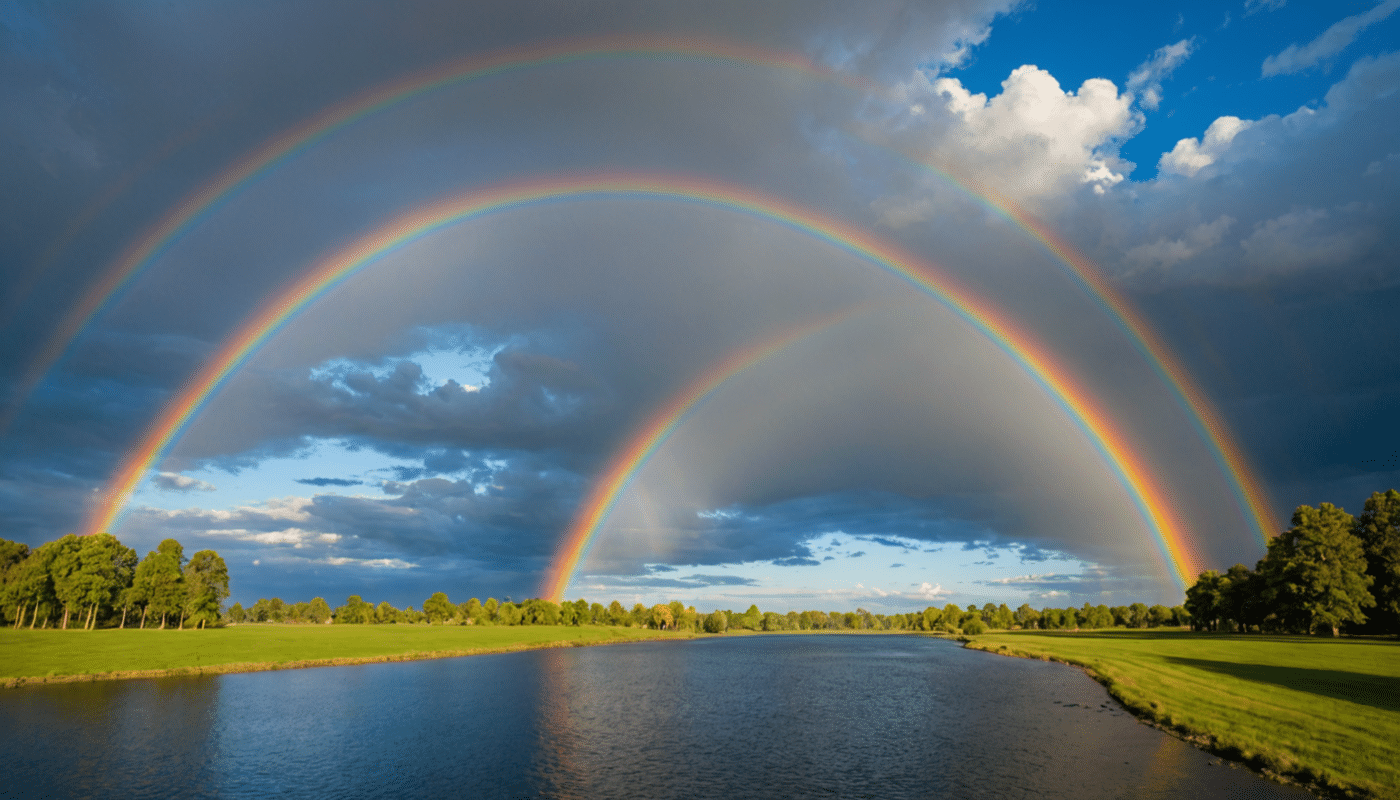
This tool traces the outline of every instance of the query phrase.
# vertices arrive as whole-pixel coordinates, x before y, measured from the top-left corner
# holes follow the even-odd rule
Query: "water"
[[[725,638],[550,650],[428,661],[202,677],[30,687],[0,692],[0,794],[24,797],[319,797],[646,798],[1307,798],[1306,792],[1265,782],[1133,720],[1084,674],[1064,666],[964,650],[951,642],[915,637],[827,635]]]

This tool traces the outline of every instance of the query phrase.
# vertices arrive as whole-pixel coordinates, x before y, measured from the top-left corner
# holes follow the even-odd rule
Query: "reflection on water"
[[[1210,757],[1133,720],[1109,701],[1103,689],[1073,668],[964,650],[949,642],[912,637],[777,636],[561,649],[445,660],[194,678],[26,688],[0,694],[0,746],[8,754],[3,788],[16,796],[231,797],[306,796],[366,797],[455,796],[509,798],[822,797],[933,798],[1308,797],[1298,790],[1270,784],[1243,771],[1209,766]]]

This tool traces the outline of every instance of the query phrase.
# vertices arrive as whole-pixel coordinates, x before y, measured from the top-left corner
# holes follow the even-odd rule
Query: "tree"
[[[324,624],[332,618],[332,610],[326,600],[322,597],[314,597],[309,603],[306,613],[306,619],[310,622],[316,624]]]
[[[14,567],[13,580],[10,589],[11,595],[21,606],[17,618],[17,627],[23,626],[24,610],[29,610],[29,628],[34,629],[39,621],[39,614],[43,610],[45,626],[58,603],[51,567],[60,550],[59,542],[51,542],[34,549],[24,561]]]
[[[334,622],[340,624],[368,624],[374,621],[374,607],[369,603],[365,601],[358,595],[352,595],[347,598],[346,603],[335,611]]]
[[[159,615],[161,622],[160,628],[164,629],[167,615],[179,612],[183,607],[185,596],[184,577],[181,571],[182,552],[175,540],[165,540],[157,550],[149,552],[136,568],[133,583],[132,600],[143,607],[141,627],[145,627],[148,615],[153,613]],[[174,548],[168,547],[173,542]]]
[[[651,623],[657,630],[673,629],[675,617],[671,609],[668,605],[658,604],[652,608],[651,615]]]
[[[1372,616],[1378,630],[1390,633],[1400,633],[1400,492],[1392,489],[1383,494],[1377,491],[1366,501],[1363,512],[1355,520],[1355,534],[1362,544],[1367,563],[1367,574],[1372,580],[1370,591],[1376,603]]]
[[[1040,619],[1040,614],[1027,603],[1023,603],[1014,613],[1014,618],[1017,625],[1024,629],[1028,629],[1037,627]]]
[[[390,624],[407,623],[407,616],[401,611],[386,601],[381,601],[374,609],[372,622],[375,624]]]
[[[234,624],[239,624],[244,622],[247,617],[247,613],[240,603],[236,603],[227,611],[227,616],[229,621]]]
[[[214,550],[202,550],[193,555],[184,570],[185,598],[181,629],[186,619],[202,628],[205,624],[216,622],[220,614],[223,600],[229,596],[229,579],[227,567],[223,559]]]
[[[1184,607],[1190,615],[1193,629],[1200,631],[1215,631],[1218,624],[1223,604],[1223,585],[1221,576],[1214,570],[1208,570],[1200,574],[1195,583],[1187,589]]]
[[[446,622],[451,619],[456,610],[445,592],[436,592],[425,601],[422,608],[429,624]]]
[[[1293,527],[1271,540],[1260,570],[1266,577],[1266,598],[1285,627],[1293,631],[1312,632],[1324,627],[1336,637],[1340,624],[1365,622],[1362,609],[1375,605],[1369,589],[1373,579],[1366,574],[1367,564],[1361,539],[1354,534],[1355,520],[1343,510],[1327,502],[1316,509],[1306,506],[1299,506],[1292,518]]]
[[[728,629],[728,616],[721,611],[717,610],[706,616],[703,625],[705,632],[715,634],[722,634]]]

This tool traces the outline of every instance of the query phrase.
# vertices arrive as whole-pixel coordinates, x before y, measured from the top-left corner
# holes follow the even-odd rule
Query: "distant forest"
[[[14,628],[123,627],[179,628],[248,623],[321,624],[600,625],[702,632],[812,630],[920,631],[973,634],[992,629],[1060,630],[1189,626],[1199,631],[1400,634],[1400,491],[1372,494],[1358,518],[1325,502],[1317,509],[1301,505],[1292,516],[1292,527],[1270,540],[1266,554],[1252,570],[1240,563],[1223,573],[1206,570],[1186,592],[1186,603],[1173,607],[1140,604],[1036,609],[1025,603],[1013,611],[1005,604],[931,606],[920,612],[884,615],[865,610],[764,612],[752,604],[746,611],[718,610],[705,614],[678,601],[654,605],[574,601],[470,599],[455,605],[443,591],[429,596],[419,610],[366,601],[356,594],[334,609],[323,597],[290,604],[276,597],[222,609],[229,594],[227,567],[215,551],[203,550],[186,560],[178,540],[167,539],[138,563],[136,553],[108,533],[82,538],[70,535],[31,550],[27,545],[0,539],[0,619]]]

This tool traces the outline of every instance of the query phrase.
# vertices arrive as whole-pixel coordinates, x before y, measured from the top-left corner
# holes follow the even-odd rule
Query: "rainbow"
[[[21,398],[32,390],[84,329],[157,257],[236,194],[276,168],[353,123],[430,92],[479,79],[538,67],[559,66],[605,58],[691,58],[725,64],[762,67],[805,75],[826,82],[839,82],[864,91],[881,91],[879,85],[837,73],[799,54],[772,51],[732,42],[693,37],[652,35],[627,37],[621,35],[562,41],[497,51],[452,62],[374,87],[327,109],[284,132],[241,159],[177,204],[130,245],[64,316],[26,372]]]
[[[234,195],[265,174],[355,122],[432,91],[514,71],[607,58],[688,58],[785,71],[875,94],[887,94],[887,87],[819,65],[805,56],[712,39],[647,35],[576,39],[497,51],[452,62],[370,89],[305,120],[244,157],[180,203],[128,247],[61,320],[27,370],[15,405],[5,417],[6,421],[87,326],[159,255]],[[935,175],[1039,241],[1071,273],[1072,278],[1114,318],[1175,397],[1227,479],[1245,518],[1251,521],[1262,542],[1281,529],[1265,491],[1224,422],[1163,341],[1100,272],[1095,265],[1034,216],[1010,200],[894,149],[866,142]]]
[[[731,378],[765,360],[799,340],[826,329],[848,317],[853,312],[847,311],[783,332],[768,340],[736,351],[713,366],[668,400],[613,458],[590,492],[560,545],[541,586],[540,596],[560,603],[573,574],[586,555],[592,542],[633,478],[651,457],[712,393]]]
[[[788,202],[742,187],[693,177],[652,174],[613,174],[559,177],[510,183],[445,199],[406,214],[315,264],[292,286],[260,310],[223,343],[215,355],[169,403],[112,476],[99,503],[85,524],[85,535],[112,529],[143,477],[168,450],[209,398],[256,350],[301,310],[358,271],[393,251],[444,228],[476,217],[543,203],[607,198],[664,200],[716,207],[763,218],[816,238],[871,263],[919,288],[983,334],[1032,376],[1095,446],[1128,494],[1154,538],[1172,574],[1182,588],[1199,572],[1200,560],[1155,471],[1096,398],[1047,349],[992,306],[957,284],[953,277],[868,232]],[[553,570],[572,573],[587,542],[573,550],[573,561]]]
[[[1251,524],[1265,546],[1274,533],[1283,529],[1261,481],[1257,479],[1242,449],[1234,440],[1219,413],[1167,345],[1091,260],[1028,210],[994,189],[978,184],[966,177],[956,177],[948,168],[866,141],[906,163],[933,174],[994,214],[1024,230],[1065,267],[1076,284],[1116,321],[1134,347],[1168,388],[1207,447],[1222,472],[1228,478],[1239,509]]]

